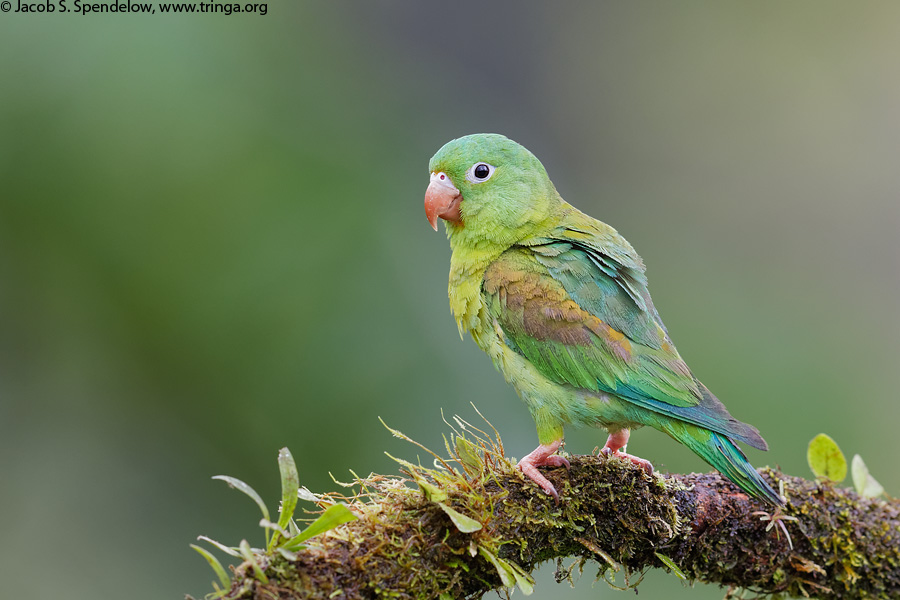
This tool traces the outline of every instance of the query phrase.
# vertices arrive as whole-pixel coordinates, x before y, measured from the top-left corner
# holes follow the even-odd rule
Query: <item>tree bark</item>
[[[542,469],[561,494],[558,505],[502,457],[482,454],[482,467],[469,460],[467,468],[432,469],[406,464],[407,479],[374,475],[360,482],[363,494],[346,499],[359,519],[315,538],[292,561],[277,555],[263,565],[269,582],[261,583],[247,566],[238,567],[230,597],[261,599],[475,598],[517,580],[526,591],[530,584],[527,575],[541,562],[558,558],[557,579],[561,581],[589,561],[595,561],[602,578],[623,570],[627,584],[632,586],[646,568],[671,568],[690,580],[752,590],[759,593],[826,599],[900,598],[900,505],[896,500],[868,499],[825,482],[807,481],[765,469],[763,473],[777,491],[781,481],[789,503],[783,513],[798,520],[779,519],[772,525],[773,508],[747,496],[717,473],[651,476],[625,460],[592,456],[571,456],[571,469]],[[562,566],[563,557],[575,557],[568,569]],[[781,526],[790,533],[792,547]]]

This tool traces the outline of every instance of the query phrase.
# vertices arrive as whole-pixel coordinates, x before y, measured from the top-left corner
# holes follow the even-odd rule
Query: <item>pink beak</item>
[[[437,230],[437,217],[448,221],[461,222],[460,203],[462,197],[459,191],[453,184],[445,173],[441,172],[431,173],[430,183],[426,191],[424,203],[427,220],[435,231]]]

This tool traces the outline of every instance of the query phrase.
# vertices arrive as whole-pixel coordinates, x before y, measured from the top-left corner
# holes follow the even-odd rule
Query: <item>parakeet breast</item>
[[[503,253],[504,247],[484,245],[480,248],[455,248],[452,254],[448,288],[448,293],[451,310],[457,323],[461,336],[466,332],[470,333],[478,344],[485,349],[479,339],[489,326],[485,316],[485,309],[481,294],[482,281],[487,267]]]

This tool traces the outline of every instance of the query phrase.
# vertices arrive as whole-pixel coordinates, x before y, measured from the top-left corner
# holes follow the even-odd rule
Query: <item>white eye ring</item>
[[[477,162],[465,173],[465,178],[472,183],[482,183],[490,179],[495,171],[495,167],[485,162]],[[480,167],[487,167],[488,171],[487,176],[480,178],[475,175],[475,171]]]

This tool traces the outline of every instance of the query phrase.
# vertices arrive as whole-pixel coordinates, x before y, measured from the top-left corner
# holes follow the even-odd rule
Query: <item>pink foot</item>
[[[559,496],[554,486],[540,472],[536,467],[543,466],[552,466],[556,467],[563,466],[568,469],[570,466],[569,461],[562,457],[554,454],[562,443],[562,439],[549,444],[541,445],[528,455],[523,458],[517,465],[522,472],[536,483],[548,494],[554,497],[557,503],[559,502]]]
[[[600,452],[608,457],[614,456],[628,460],[645,470],[648,474],[652,474],[654,470],[650,461],[619,451],[625,448],[631,432],[627,429],[611,432],[605,445]]]

